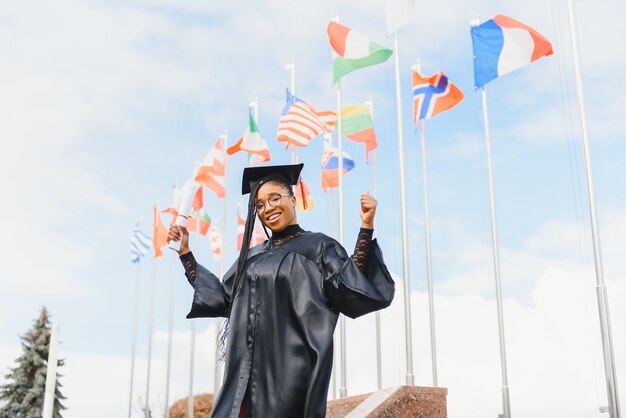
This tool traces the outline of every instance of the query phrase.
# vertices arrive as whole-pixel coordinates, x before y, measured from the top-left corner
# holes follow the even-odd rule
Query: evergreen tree
[[[23,351],[22,355],[16,360],[17,366],[10,371],[5,377],[8,383],[0,386],[0,401],[7,402],[0,410],[0,418],[41,418],[43,407],[47,369],[47,363],[50,340],[50,324],[47,309],[43,307],[39,316],[35,322],[33,328],[24,335],[20,337]],[[59,376],[57,373],[53,412],[53,418],[61,418],[61,411],[66,409],[60,402],[66,398],[60,392]],[[59,359],[56,367],[61,367],[65,361]]]

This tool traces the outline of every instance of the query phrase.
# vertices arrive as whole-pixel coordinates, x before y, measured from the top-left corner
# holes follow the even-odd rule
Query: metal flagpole
[[[174,268],[174,252],[170,256],[169,276],[170,274],[170,293],[169,316],[168,343],[167,355],[166,376],[165,399],[165,404],[164,417],[169,418],[169,395],[170,381],[171,359],[173,332],[174,308],[175,279]],[[175,193],[178,188],[178,178],[172,188],[172,200],[175,201]]]
[[[330,188],[328,192],[329,194],[329,232],[331,236],[335,236],[334,213],[334,202],[332,188]],[[337,390],[336,386],[337,381],[336,362],[336,354],[337,353],[333,352],[332,377],[332,399],[336,399],[337,395]],[[324,142],[324,146],[326,149],[326,145],[332,147],[332,134],[328,133],[323,133]],[[336,336],[335,334],[333,337],[335,347],[337,345]]]
[[[344,231],[343,208],[343,173],[342,118],[342,108],[341,85],[341,81],[338,81],[337,89],[338,111],[337,122],[339,163],[338,166],[338,204],[339,212],[338,216],[339,224],[339,241],[342,246],[344,245]],[[340,363],[341,367],[340,392],[340,398],[347,397],[347,386],[346,348],[346,329],[345,316],[340,314],[340,335],[341,357]]]
[[[134,380],[134,366],[135,362],[136,346],[138,323],[138,310],[140,298],[140,276],[141,254],[138,261],[136,264],[135,299],[132,343],[131,364],[130,384],[129,395],[128,414],[128,418],[131,418],[132,406],[132,399]],[[140,219],[139,224],[139,229],[142,223]]]
[[[47,370],[46,374],[44,398],[42,413],[42,418],[53,418],[55,394],[57,372],[57,354],[59,338],[59,325],[54,325],[51,330],[48,349]]]
[[[196,329],[196,319],[193,317],[191,325],[190,352],[190,374],[189,383],[188,406],[188,410],[187,417],[193,417],[193,412],[194,408],[193,401],[193,387],[195,360],[195,351]],[[199,255],[199,244],[200,240],[199,223],[200,222],[196,221],[196,228],[195,249],[194,249],[196,256]],[[194,177],[200,163],[200,161],[196,161],[194,165],[193,175]]]
[[[428,197],[428,185],[426,159],[426,145],[424,125],[423,120],[420,120],[421,141],[422,161],[422,173],[424,196],[424,213],[427,269],[430,318],[431,355],[432,361],[432,372],[433,386],[438,387],[437,371],[436,348],[435,323],[434,312],[434,300],[432,274],[432,260],[430,234],[429,208]]]
[[[192,319],[191,328],[190,354],[190,366],[189,389],[188,393],[187,414],[188,417],[193,417],[193,412],[194,408],[193,401],[193,386],[194,372],[195,350],[196,326],[196,318]]]
[[[255,98],[254,100],[249,103],[249,107],[253,109],[253,115],[255,122],[257,125],[258,127],[258,112],[259,102],[258,98]]]
[[[290,63],[286,65],[286,69],[290,70],[290,90],[292,95],[296,95],[295,88],[295,61],[293,58]],[[296,163],[295,147],[296,146],[292,145],[292,164]]]
[[[343,201],[343,143],[342,138],[343,134],[342,129],[342,105],[341,82],[339,79],[337,82],[337,107],[338,105],[337,118],[338,158],[338,206],[339,242],[343,247],[344,243]],[[342,398],[347,396],[347,388],[346,351],[346,329],[345,316],[341,314],[339,318],[340,338],[340,364],[341,368],[340,373],[340,385],[339,396]],[[335,20],[338,24],[339,20],[339,14],[337,13]]]
[[[395,70],[396,92],[397,117],[398,129],[398,154],[399,160],[400,182],[401,216],[402,238],[403,276],[405,330],[406,366],[406,384],[412,386],[414,382],[412,352],[412,338],[411,315],[410,292],[410,279],[409,264],[408,245],[405,185],[404,150],[401,96],[400,66],[399,53],[399,41],[397,33],[394,40],[395,56]]]
[[[221,379],[219,355],[220,355],[219,346],[220,319],[216,319],[215,342],[216,340],[215,357],[214,384],[214,400],[221,385]],[[226,230],[225,226],[226,224],[227,198],[228,194],[226,190],[223,200],[222,211],[222,221],[221,230],[222,235],[221,239],[220,268],[220,278],[223,278],[224,274],[224,266],[226,234]],[[228,132],[226,129],[223,134],[219,136],[223,143],[222,145],[224,152],[227,148]],[[227,174],[227,162],[225,157],[224,159],[224,183],[226,186]]]
[[[488,173],[489,196],[490,202],[491,223],[493,258],[495,278],[498,319],[500,352],[501,361],[502,381],[503,414],[503,418],[510,418],[511,416],[507,370],[505,339],[504,335],[503,314],[500,273],[498,241],[497,236],[496,213],[493,182],[489,124],[488,120],[486,87],[482,86],[482,103],[484,119]]]
[[[435,318],[434,307],[434,297],[432,275],[432,259],[430,234],[428,181],[427,172],[426,145],[424,121],[420,118],[420,133],[422,168],[422,176],[424,195],[424,217],[425,231],[426,253],[427,274],[429,302],[430,329],[432,376],[434,388],[438,386],[436,350]],[[419,60],[411,69],[421,74],[421,65]]]
[[[382,375],[381,344],[381,335],[380,312],[376,310],[375,315],[376,344],[377,389],[382,389]],[[372,195],[376,197],[376,181],[375,158],[375,150],[371,152],[372,158]],[[373,123],[374,117],[374,106],[372,96],[364,103],[369,109],[371,118]]]
[[[149,401],[150,378],[151,368],[152,341],[154,322],[154,314],[155,296],[156,288],[157,266],[157,258],[155,255],[153,263],[153,268],[150,303],[149,319],[148,344],[148,361],[147,368],[146,391],[146,397],[144,411],[144,415],[146,418],[150,418]],[[156,206],[156,212],[155,216],[159,216],[159,203],[157,200]]]
[[[588,194],[594,253],[596,277],[597,281],[596,287],[598,303],[600,326],[603,350],[609,412],[611,418],[617,418],[621,417],[617,384],[610,318],[608,303],[608,297],[604,277],[599,234],[597,223],[597,214],[594,185],[591,162],[586,109],[582,79],[579,50],[574,11],[572,1],[567,0],[574,64],[583,138],[583,147]]]

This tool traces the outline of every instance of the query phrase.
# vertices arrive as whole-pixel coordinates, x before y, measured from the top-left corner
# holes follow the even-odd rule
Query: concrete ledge
[[[447,412],[446,398],[447,394],[447,388],[443,388],[408,386],[400,386],[380,390],[375,392],[329,401],[327,407],[327,418],[355,418],[370,417],[403,418],[415,417],[426,418],[447,418]]]

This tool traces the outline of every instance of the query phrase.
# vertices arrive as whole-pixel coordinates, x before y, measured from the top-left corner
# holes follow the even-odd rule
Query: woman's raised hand
[[[370,193],[366,191],[360,196],[360,213],[362,221],[361,228],[374,229],[374,220],[376,211],[377,203],[376,199],[368,194]]]
[[[181,245],[179,250],[177,251],[180,257],[190,251],[188,244],[189,244],[189,233],[185,226],[175,224],[171,224],[168,233],[168,241],[178,241],[182,239]]]

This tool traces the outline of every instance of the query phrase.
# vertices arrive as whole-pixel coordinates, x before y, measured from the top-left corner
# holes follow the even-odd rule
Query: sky
[[[170,301],[174,301],[170,403],[187,395],[191,379],[196,394],[214,390],[215,320],[197,320],[193,377],[190,372],[191,322],[184,319],[193,294],[172,251],[157,260],[146,256],[138,268],[129,261],[129,239],[136,222],[151,236],[153,205],[168,206],[173,184],[184,182],[218,136],[226,132],[232,144],[246,129],[249,102],[259,99],[259,130],[269,144],[273,164],[290,163],[291,153],[274,139],[291,74],[284,67],[294,59],[297,95],[319,109],[335,109],[337,99],[326,32],[328,21],[339,13],[340,22],[395,50],[393,38],[385,33],[384,0],[217,2],[156,0],[65,0],[53,3],[11,0],[0,3],[0,139],[0,186],[5,195],[0,211],[5,238],[0,244],[0,384],[20,353],[20,339],[45,305],[60,330],[61,381],[68,418],[127,416],[130,397],[133,417],[139,417],[145,401],[150,361],[149,403],[157,417],[164,412]],[[577,91],[566,1],[446,0],[419,4],[416,16],[398,32],[402,98],[409,265],[408,276],[411,291],[413,364],[416,386],[432,386],[420,138],[412,123],[410,68],[418,59],[425,75],[442,70],[466,95],[457,107],[425,122],[438,375],[439,385],[448,388],[448,414],[455,417],[495,416],[501,412],[501,374],[481,93],[474,88],[469,20],[506,14],[538,30],[552,42],[555,54],[487,84],[507,360],[512,415],[528,417],[598,417],[607,400],[596,294],[596,278]],[[622,408],[626,402],[626,291],[626,174],[623,111],[626,107],[625,56],[618,40],[626,39],[626,4],[617,0],[604,0],[575,3],[602,257],[610,309],[618,386]],[[383,387],[406,384],[398,133],[393,56],[388,62],[346,75],[341,83],[343,104],[360,104],[371,98],[379,144],[374,164],[365,164],[363,145],[344,140],[344,149],[356,160],[356,168],[344,177],[344,244],[350,252],[358,231],[358,196],[367,189],[379,200],[375,233],[398,286],[393,306],[381,312]],[[298,214],[302,227],[338,237],[338,193],[323,193],[319,178],[322,138],[296,151],[315,201],[315,210]],[[359,394],[376,390],[374,318],[347,320],[348,394]],[[227,159],[226,267],[235,260],[236,211],[245,156],[237,154]],[[191,241],[199,262],[218,272],[219,268],[204,238]],[[134,314],[138,312],[134,391],[129,395]],[[222,201],[205,192],[207,210],[216,223],[221,216]]]

